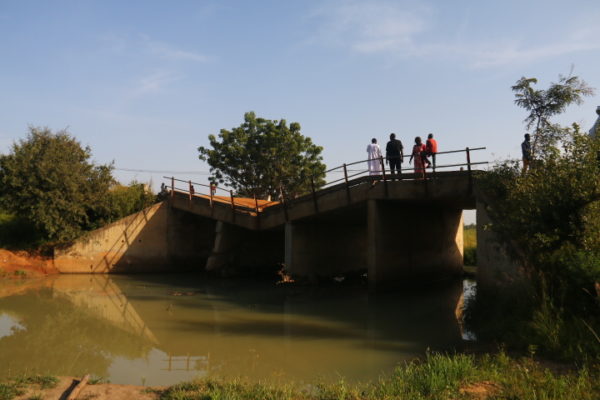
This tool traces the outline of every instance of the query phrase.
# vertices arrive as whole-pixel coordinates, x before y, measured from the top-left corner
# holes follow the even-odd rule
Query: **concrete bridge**
[[[384,171],[381,176],[351,176],[346,165],[341,166],[344,176],[335,180],[322,189],[294,199],[286,199],[284,194],[277,202],[235,197],[231,191],[228,196],[219,196],[207,185],[170,178],[168,197],[164,202],[94,232],[85,239],[55,254],[55,266],[62,272],[100,273],[171,270],[175,268],[204,269],[230,274],[284,263],[287,272],[295,277],[312,279],[366,273],[372,289],[420,278],[437,279],[462,273],[463,259],[463,210],[477,209],[478,226],[483,226],[487,218],[484,205],[476,194],[477,166],[485,162],[470,162],[470,149],[465,149],[466,162],[437,167],[423,179],[411,172],[391,176]],[[478,233],[480,267],[487,262],[493,275],[495,264],[506,264],[500,246],[495,243],[493,234],[480,229]],[[198,188],[207,187],[207,194],[199,193]],[[443,171],[444,168],[461,168],[457,171]]]

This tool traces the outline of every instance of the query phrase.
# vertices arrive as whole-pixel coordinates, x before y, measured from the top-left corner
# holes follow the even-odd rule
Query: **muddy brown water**
[[[242,280],[210,280],[194,275],[140,276],[60,275],[37,280],[0,281],[0,377],[37,373],[58,375],[81,376],[87,373],[118,383],[145,385],[167,385],[198,377],[241,377],[255,381],[286,381],[303,382],[321,380],[367,381],[392,372],[397,363],[423,356],[427,350],[453,351],[462,348],[463,338],[455,311],[465,289],[472,290],[472,284],[456,281],[421,289],[405,289],[373,295],[360,285],[339,285],[308,287]]]

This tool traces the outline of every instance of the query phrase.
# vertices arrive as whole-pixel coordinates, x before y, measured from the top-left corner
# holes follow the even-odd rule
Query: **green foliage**
[[[493,296],[494,301],[481,305],[479,315],[488,320],[499,318],[504,327],[496,326],[495,333],[489,328],[490,338],[504,340],[523,347],[531,343],[547,354],[568,359],[600,359],[600,341],[597,336],[600,331],[600,303],[595,287],[600,280],[600,165],[595,157],[600,149],[600,141],[580,132],[576,124],[571,128],[561,128],[560,147],[553,147],[539,157],[526,174],[522,174],[516,162],[505,162],[479,179],[479,186],[491,199],[488,212],[493,222],[488,228],[493,230],[507,244],[513,258],[523,267],[533,287],[517,300],[513,294],[501,293]],[[504,296],[508,298],[506,302],[498,299]]]
[[[495,200],[488,210],[493,221],[491,228],[507,242],[513,244],[513,256],[523,263],[530,273],[543,273],[552,283],[558,278],[576,279],[589,285],[600,279],[600,267],[594,268],[594,261],[600,253],[600,240],[598,236],[598,221],[600,217],[598,202],[600,198],[600,166],[596,160],[596,153],[600,148],[600,142],[580,132],[575,125],[572,129],[565,129],[565,137],[562,150],[537,162],[527,174],[522,175],[516,163],[507,162],[497,167],[479,179],[480,187]]]
[[[111,188],[108,193],[110,214],[110,221],[114,221],[139,211],[155,203],[156,201],[156,196],[147,189],[146,185],[133,181],[128,186],[120,185],[116,185]]]
[[[0,199],[4,208],[10,212],[28,221],[34,226],[41,237],[53,241],[65,241],[75,238],[83,230],[90,229],[97,226],[101,217],[107,213],[106,195],[113,180],[111,173],[112,165],[95,165],[89,161],[92,152],[89,147],[83,148],[79,142],[64,131],[53,133],[48,129],[31,127],[27,139],[14,143],[9,154],[0,156]]]
[[[12,214],[0,211],[0,248],[13,249],[29,249],[37,247],[41,242],[42,239],[32,223],[25,218],[21,218]]]
[[[535,126],[533,137],[532,155],[534,158],[540,154],[546,154],[552,151],[554,145],[561,136],[562,130],[560,126],[554,125],[549,121],[551,117],[562,113],[571,104],[581,104],[585,96],[593,95],[594,91],[582,80],[576,76],[559,76],[559,83],[552,83],[547,90],[537,90],[532,87],[538,82],[536,78],[521,77],[512,88],[515,93],[515,103],[530,112],[524,121],[528,130]]]
[[[256,117],[252,111],[244,114],[244,123],[231,130],[222,129],[218,137],[209,134],[210,148],[198,147],[200,159],[208,162],[215,181],[229,185],[240,195],[251,196],[255,194],[259,197],[278,196],[281,184],[286,194],[291,197],[311,191],[311,177],[313,177],[316,188],[324,184],[324,176],[325,166],[322,162],[322,148],[313,144],[311,139],[300,134],[300,124],[295,122],[288,126],[286,120],[274,121]]]

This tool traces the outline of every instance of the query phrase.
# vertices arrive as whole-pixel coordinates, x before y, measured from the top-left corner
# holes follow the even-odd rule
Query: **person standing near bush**
[[[530,164],[532,156],[531,155],[531,148],[530,137],[529,133],[524,135],[524,140],[521,145],[523,166],[522,173],[525,174]]]

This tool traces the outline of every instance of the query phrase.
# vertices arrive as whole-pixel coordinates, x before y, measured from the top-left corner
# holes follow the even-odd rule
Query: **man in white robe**
[[[378,146],[377,141],[374,137],[371,142],[367,147],[368,159],[368,167],[370,175],[382,175],[382,163],[381,165],[382,154],[379,145]]]

